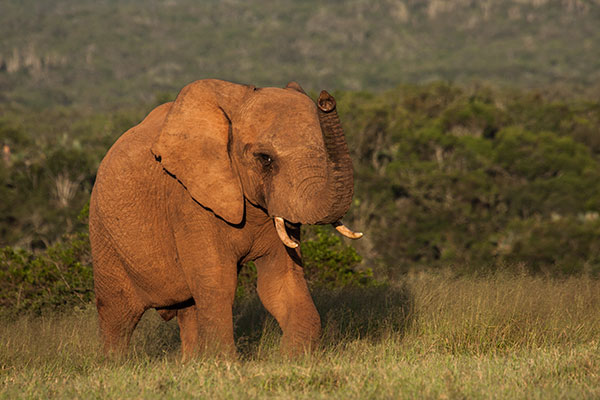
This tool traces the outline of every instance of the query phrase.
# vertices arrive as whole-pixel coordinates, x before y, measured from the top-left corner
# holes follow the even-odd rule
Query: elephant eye
[[[264,168],[270,167],[273,162],[273,158],[268,154],[264,153],[255,153],[255,156]]]

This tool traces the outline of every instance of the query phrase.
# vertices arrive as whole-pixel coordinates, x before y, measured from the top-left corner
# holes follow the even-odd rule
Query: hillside
[[[600,248],[598,244],[600,200],[600,99],[600,1],[491,0],[487,1],[349,1],[322,4],[315,1],[242,2],[238,1],[90,1],[60,0],[50,3],[2,1],[0,17],[0,141],[0,245],[39,251],[52,247],[65,234],[85,233],[86,223],[78,215],[87,202],[99,162],[120,134],[140,121],[153,107],[172,98],[185,83],[199,78],[216,77],[261,85],[283,85],[293,78],[313,93],[324,86],[335,93],[354,162],[356,180],[354,204],[345,220],[367,234],[354,245],[366,264],[382,277],[417,268],[455,266],[461,270],[513,267],[557,275],[585,272],[600,274]]]
[[[140,0],[126,1],[59,0],[51,2],[3,0],[0,15],[0,101],[3,108],[24,106],[40,109],[58,105],[116,110],[120,106],[152,102],[157,94],[175,91],[194,79],[213,77],[262,85],[283,85],[289,80],[298,80],[307,89],[384,90],[402,83],[419,83],[442,80],[463,84],[483,80],[497,84],[531,88],[546,87],[586,95],[597,94],[600,80],[600,1],[560,0],[457,0],[450,2],[439,0],[380,0],[372,2],[357,0],[324,3],[314,0],[244,1]]]

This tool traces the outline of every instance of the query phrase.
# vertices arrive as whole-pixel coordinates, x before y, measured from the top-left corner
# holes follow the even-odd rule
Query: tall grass
[[[254,398],[258,397],[295,398],[395,398],[399,397],[452,398],[596,398],[600,397],[600,281],[585,277],[573,277],[562,280],[526,276],[498,275],[475,278],[439,274],[421,273],[407,276],[393,286],[314,292],[315,301],[322,317],[323,336],[320,348],[297,359],[284,359],[278,351],[279,328],[254,297],[240,301],[235,310],[236,334],[240,356],[238,360],[201,359],[185,363],[180,362],[177,323],[163,323],[154,311],[145,315],[134,336],[131,351],[126,360],[107,361],[100,355],[95,313],[92,308],[61,314],[2,322],[0,329],[0,397],[153,398]]]

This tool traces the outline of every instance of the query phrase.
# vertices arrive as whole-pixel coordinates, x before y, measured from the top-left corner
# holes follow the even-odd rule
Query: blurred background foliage
[[[482,1],[398,0],[321,2],[284,0],[275,2],[159,0],[118,2],[62,0],[51,2],[1,1],[0,26],[0,245],[0,305],[40,310],[40,304],[74,303],[91,299],[91,280],[85,209],[100,160],[119,135],[140,121],[154,106],[173,99],[179,89],[192,80],[212,77],[266,86],[282,86],[294,79],[314,96],[322,87],[334,92],[355,165],[355,199],[345,222],[366,235],[352,244],[324,227],[305,228],[303,249],[309,281],[314,286],[371,285],[417,269],[451,268],[457,273],[488,273],[499,269],[555,276],[600,273],[600,21],[600,0],[493,0]],[[253,279],[252,265],[241,270],[241,293]]]
[[[536,92],[508,91],[481,86],[467,89],[443,83],[402,87],[374,95],[351,92],[338,93],[338,100],[357,174],[356,196],[350,213],[355,225],[367,232],[364,239],[356,243],[359,253],[369,260],[378,260],[382,266],[376,270],[393,274],[404,272],[416,266],[439,267],[450,265],[461,270],[506,268],[519,265],[529,271],[553,274],[600,271],[600,183],[600,149],[597,142],[600,135],[600,103],[588,100],[559,100],[545,98]]]
[[[214,77],[259,85],[283,85],[292,78],[315,90],[323,87],[347,90],[386,90],[402,82],[418,83],[439,80],[462,83],[480,80],[532,88],[546,87],[595,93],[600,89],[600,29],[600,5],[598,0],[348,0],[329,2],[310,0],[245,1],[237,0],[136,0],[128,1],[56,0],[49,2],[30,0],[3,0],[0,21],[0,101],[44,110],[50,104],[98,109],[151,103],[156,92],[175,90],[200,77]]]

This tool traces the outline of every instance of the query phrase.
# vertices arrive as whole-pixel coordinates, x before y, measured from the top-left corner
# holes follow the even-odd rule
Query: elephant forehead
[[[318,121],[316,106],[306,95],[290,90],[275,88],[265,88],[254,92],[241,107],[241,118],[255,120],[277,120],[291,122],[294,120],[309,120],[314,123]]]
[[[313,141],[317,142],[321,140],[319,120],[314,103],[305,95],[289,90],[274,88],[266,88],[258,91],[242,106],[240,114],[240,128],[245,128],[259,137],[276,142],[280,140],[285,141],[292,139]]]

